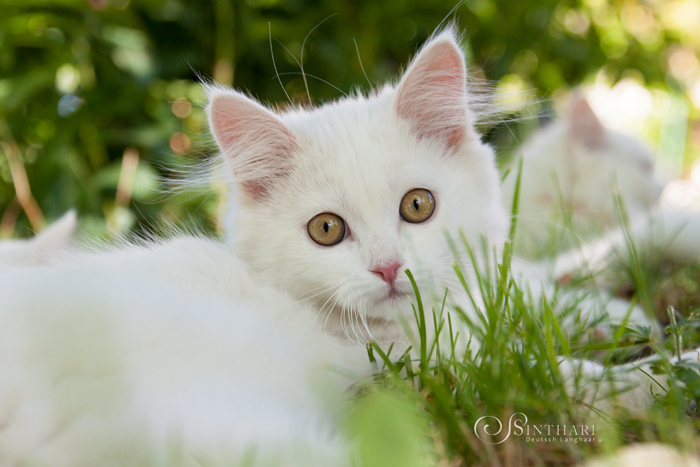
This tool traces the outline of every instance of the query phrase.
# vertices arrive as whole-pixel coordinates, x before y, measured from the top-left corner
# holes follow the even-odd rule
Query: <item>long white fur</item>
[[[207,465],[238,465],[252,452],[255,465],[340,465],[348,455],[333,425],[334,406],[342,407],[342,389],[360,372],[367,372],[365,349],[353,348],[321,332],[312,309],[294,301],[275,288],[262,286],[231,251],[216,241],[186,237],[159,245],[74,257],[50,268],[7,268],[1,272],[0,355],[0,466],[19,462],[46,465],[87,466],[113,462],[170,465],[178,455],[189,465],[198,458]]]

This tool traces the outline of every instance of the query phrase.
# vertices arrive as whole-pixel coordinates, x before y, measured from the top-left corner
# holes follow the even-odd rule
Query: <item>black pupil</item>
[[[329,224],[328,222],[324,222],[323,229],[325,233],[328,233],[329,231]]]
[[[417,211],[420,210],[420,200],[417,196],[413,201],[413,206]]]

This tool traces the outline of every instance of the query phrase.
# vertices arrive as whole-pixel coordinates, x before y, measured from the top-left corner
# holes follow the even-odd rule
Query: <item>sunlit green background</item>
[[[351,2],[336,0],[202,0],[0,0],[0,233],[3,237],[28,235],[72,208],[78,208],[82,227],[93,235],[104,236],[133,229],[155,229],[163,223],[200,224],[215,230],[215,203],[210,195],[188,192],[167,195],[166,168],[193,163],[213,152],[207,135],[197,74],[244,89],[268,103],[284,103],[287,98],[276,76],[274,62],[285,90],[296,102],[323,102],[359,86],[362,90],[396,75],[416,49],[444,19],[454,19],[465,33],[467,54],[476,71],[504,89],[547,100],[516,112],[548,115],[574,85],[621,90],[633,107],[644,101],[643,111],[631,107],[629,126],[647,140],[679,175],[690,167],[700,148],[700,2],[696,0],[555,1],[551,0],[471,0],[456,6],[454,0],[359,0]],[[530,118],[505,129],[502,125],[490,129],[487,137],[507,153],[539,122]],[[309,93],[300,72],[302,57]]]

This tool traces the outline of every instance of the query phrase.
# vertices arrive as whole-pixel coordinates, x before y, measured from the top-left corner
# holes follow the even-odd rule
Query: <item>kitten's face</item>
[[[444,232],[455,234],[462,228],[472,242],[484,235],[495,243],[501,243],[507,219],[500,207],[498,180],[490,148],[482,144],[473,130],[464,95],[463,59],[450,38],[443,36],[424,48],[396,89],[388,88],[370,98],[352,98],[310,111],[293,111],[280,117],[281,139],[291,139],[293,148],[272,178],[238,186],[240,203],[234,228],[237,250],[255,269],[299,299],[308,300],[320,309],[322,320],[328,313],[350,313],[375,321],[390,320],[398,309],[408,313],[413,292],[405,270],[410,268],[425,293],[434,285],[455,285],[452,258]],[[456,94],[448,97],[458,105],[444,107],[445,89]],[[412,86],[422,85],[420,93],[414,93]],[[427,78],[435,90],[425,89]],[[426,111],[431,104],[438,110]]]
[[[325,109],[307,116],[308,120],[295,129],[302,146],[293,169],[284,181],[275,186],[268,203],[261,206],[241,207],[239,220],[235,225],[239,239],[238,250],[248,261],[297,297],[308,298],[321,305],[353,308],[369,316],[386,318],[385,307],[397,304],[405,308],[412,291],[408,278],[404,272],[407,268],[424,281],[432,274],[438,279],[453,278],[452,260],[443,231],[456,232],[461,226],[474,241],[480,232],[500,241],[503,220],[498,209],[497,181],[492,166],[492,153],[476,140],[469,143],[457,154],[450,153],[441,145],[426,139],[418,140],[406,125],[396,125],[377,116],[359,125],[347,126],[347,110],[339,107],[326,110],[336,115],[326,115]],[[308,233],[308,223],[320,213],[331,213],[343,219],[346,228],[345,239],[332,246],[319,245]],[[435,201],[435,210],[428,219],[420,223],[409,223],[400,216],[401,201],[408,192],[416,188],[431,191]],[[391,285],[375,272],[379,267],[400,263],[396,280]]]

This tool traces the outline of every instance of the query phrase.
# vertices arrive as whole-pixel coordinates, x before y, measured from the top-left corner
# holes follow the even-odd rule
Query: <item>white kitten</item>
[[[420,52],[397,87],[388,86],[373,96],[352,98],[311,110],[295,110],[278,116],[237,92],[212,89],[209,109],[212,131],[223,150],[223,164],[234,176],[239,204],[232,234],[237,255],[222,244],[195,238],[176,239],[160,245],[133,246],[95,255],[76,255],[46,268],[0,268],[0,426],[0,464],[39,463],[74,466],[103,464],[109,461],[169,465],[174,455],[190,463],[237,464],[259,445],[253,465],[343,465],[350,460],[334,429],[332,406],[343,407],[343,380],[370,372],[364,345],[349,346],[351,340],[407,341],[396,318],[410,318],[411,287],[403,271],[411,267],[424,291],[452,276],[452,257],[442,233],[462,228],[473,243],[484,235],[496,245],[503,243],[507,219],[501,207],[492,149],[481,143],[467,104],[465,63],[449,31],[435,38]]]
[[[511,165],[512,173],[503,185],[504,197],[508,207],[512,201],[519,158],[523,159],[518,225],[520,232],[516,242],[516,251],[521,255],[535,257],[561,250],[563,246],[578,245],[599,235],[617,224],[615,194],[618,190],[627,212],[632,219],[647,213],[659,200],[662,184],[655,174],[653,154],[636,139],[603,127],[584,97],[577,97],[574,101],[567,116],[537,132],[520,149],[515,163]]]
[[[69,246],[77,225],[76,212],[71,210],[47,228],[30,240],[8,240],[0,242],[0,264],[13,265],[46,264],[67,250]]]

